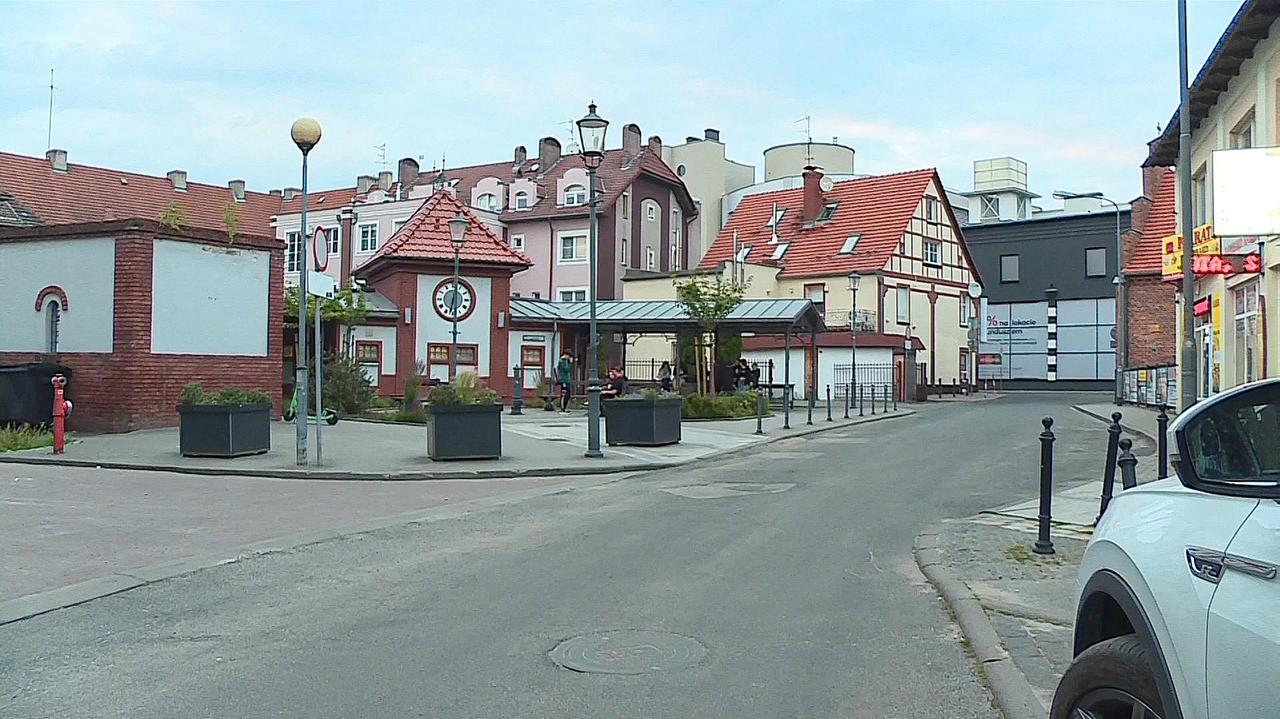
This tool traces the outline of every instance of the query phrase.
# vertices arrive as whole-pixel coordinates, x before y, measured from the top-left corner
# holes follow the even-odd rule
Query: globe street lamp
[[[851,380],[848,386],[849,399],[851,403],[857,386],[856,369],[856,349],[858,328],[857,327],[857,293],[861,277],[860,273],[854,272],[847,277],[851,294],[850,324],[851,338]]]
[[[455,379],[458,336],[458,317],[461,306],[461,294],[459,288],[459,258],[465,242],[465,232],[469,223],[466,217],[459,210],[448,223],[454,255],[453,270],[453,284],[448,303],[452,320],[449,378],[451,384]]]
[[[295,121],[291,128],[291,138],[302,154],[302,179],[300,240],[296,255],[299,275],[299,303],[295,349],[295,389],[298,405],[294,420],[296,427],[296,465],[303,466],[307,465],[307,425],[309,372],[306,364],[307,358],[305,327],[308,301],[308,287],[306,243],[308,235],[307,224],[307,192],[308,154],[321,139],[321,127],[315,119],[303,117]]]
[[[1112,281],[1116,289],[1116,323],[1115,327],[1116,341],[1114,386],[1114,402],[1118,405],[1122,403],[1123,396],[1122,389],[1123,370],[1127,367],[1127,294],[1122,269],[1121,210],[1119,205],[1099,192],[1078,193],[1065,191],[1055,191],[1052,196],[1057,199],[1067,200],[1074,199],[1094,199],[1111,204],[1115,213],[1115,230],[1116,272]]]
[[[584,456],[592,458],[604,457],[600,446],[600,386],[598,370],[597,287],[597,214],[596,173],[604,158],[604,146],[608,122],[596,114],[596,105],[590,102],[587,115],[577,121],[582,159],[588,171],[589,189],[589,323],[588,426],[588,446]]]

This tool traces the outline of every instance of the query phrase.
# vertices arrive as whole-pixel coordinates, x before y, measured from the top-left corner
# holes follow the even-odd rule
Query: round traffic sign
[[[314,268],[318,271],[323,272],[327,270],[329,256],[328,237],[327,231],[321,226],[317,226],[314,231],[312,239],[312,249],[314,264]]]

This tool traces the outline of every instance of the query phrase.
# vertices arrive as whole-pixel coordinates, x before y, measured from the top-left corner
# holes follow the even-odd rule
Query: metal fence
[[[896,381],[894,364],[889,363],[865,364],[859,363],[857,367],[856,385],[867,387],[893,387]],[[836,363],[833,367],[833,379],[835,383],[833,390],[834,396],[844,398],[850,387],[851,372],[849,363],[841,364]]]
[[[658,381],[659,373],[663,360],[655,359],[647,360],[627,360],[624,364],[624,371],[627,377],[630,381],[653,382]],[[672,369],[674,375],[675,369],[673,364]]]
[[[1177,396],[1177,368],[1174,364],[1124,370],[1121,376],[1122,382],[1121,398],[1126,402],[1142,406],[1158,406],[1162,404],[1170,405],[1177,404],[1169,399]]]

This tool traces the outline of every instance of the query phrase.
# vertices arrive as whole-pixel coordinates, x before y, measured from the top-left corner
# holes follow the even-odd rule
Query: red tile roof
[[[394,233],[370,260],[361,267],[362,272],[390,260],[401,259],[452,262],[454,254],[448,222],[460,211],[469,221],[460,258],[464,262],[515,266],[522,269],[533,264],[528,258],[511,248],[499,238],[462,203],[446,192],[437,192],[423,203],[398,231]]]
[[[561,216],[581,216],[588,212],[587,205],[557,206],[557,182],[571,169],[584,167],[581,156],[575,153],[564,155],[550,167],[540,167],[536,155],[518,166],[511,162],[500,162],[444,169],[444,173],[453,185],[456,196],[466,202],[470,201],[472,189],[483,179],[494,176],[509,188],[517,178],[517,168],[522,178],[533,180],[539,189],[530,209],[518,211],[506,207],[499,215],[504,221],[537,219]],[[696,206],[679,178],[654,151],[645,146],[637,158],[627,162],[622,149],[608,150],[597,173],[599,185],[603,189],[602,208],[611,207],[623,191],[643,172],[667,181],[679,188],[677,195],[687,217],[696,211]],[[308,210],[324,210],[347,206],[362,197],[355,187],[308,192]],[[415,186],[431,186],[438,170],[419,172]],[[281,213],[299,213],[301,208],[300,197],[281,204]],[[399,182],[393,182],[387,194],[398,197]]]
[[[224,216],[228,205],[234,205],[239,219],[239,232],[274,237],[270,219],[280,209],[280,198],[266,193],[245,192],[245,202],[237,203],[228,187],[188,182],[186,192],[175,190],[167,177],[146,175],[68,162],[67,172],[56,172],[47,159],[0,152],[0,192],[7,193],[27,207],[35,216],[47,225],[127,219],[157,220],[173,202],[181,208],[189,227],[226,231]]]
[[[824,202],[836,201],[840,204],[831,220],[805,227],[803,220],[803,187],[750,195],[742,199],[698,266],[710,268],[733,259],[735,231],[739,246],[752,245],[747,262],[781,266],[783,277],[812,277],[882,269],[891,257],[931,181],[937,180],[936,169],[927,169],[837,182],[823,197]],[[781,260],[772,261],[771,229],[767,226],[775,202],[785,212],[777,230],[779,241],[790,244]],[[861,235],[852,255],[838,253],[848,236]],[[939,199],[946,206],[946,198]]]
[[[1129,275],[1160,274],[1162,270],[1162,239],[1177,232],[1176,225],[1176,187],[1175,172],[1170,168],[1161,173],[1158,179],[1151,207],[1144,224],[1140,229],[1140,236],[1132,255],[1124,267],[1124,274]]]

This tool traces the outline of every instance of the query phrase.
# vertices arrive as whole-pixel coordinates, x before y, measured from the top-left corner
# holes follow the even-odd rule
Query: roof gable
[[[750,195],[742,199],[698,266],[708,268],[733,259],[735,232],[738,246],[751,245],[747,262],[780,265],[784,277],[821,276],[882,269],[891,257],[930,184],[938,177],[935,170],[927,169],[837,182],[822,198],[825,203],[839,203],[831,220],[806,226],[803,220],[803,187]],[[768,225],[775,204],[784,212],[777,228],[779,244],[770,244],[772,230]],[[851,254],[840,253],[849,236],[860,236]],[[773,252],[781,242],[789,245],[780,259],[772,259]]]
[[[499,238],[464,205],[447,192],[441,191],[428,198],[400,228],[388,240],[363,267],[371,267],[380,262],[397,259],[406,260],[453,262],[454,252],[448,223],[460,211],[469,222],[459,259],[464,262],[511,266],[523,268],[533,264],[528,258],[511,248]]]
[[[1158,274],[1162,272],[1162,239],[1176,233],[1176,182],[1174,169],[1165,169],[1158,178],[1152,205],[1140,230],[1140,235],[1132,255],[1123,269],[1125,275],[1150,274]]]

